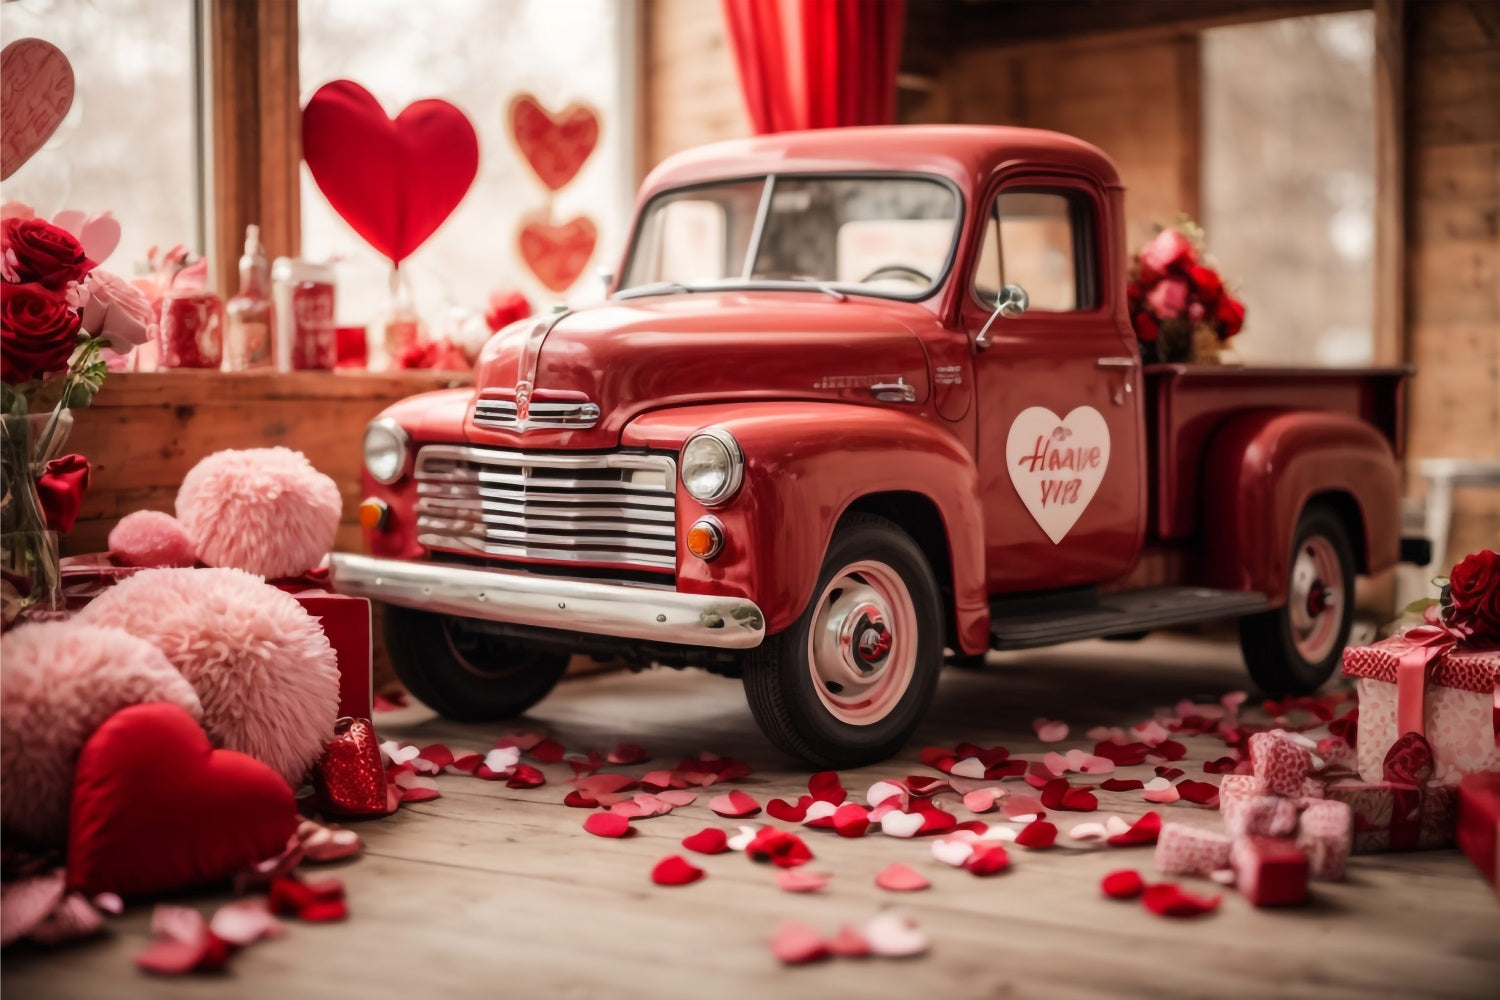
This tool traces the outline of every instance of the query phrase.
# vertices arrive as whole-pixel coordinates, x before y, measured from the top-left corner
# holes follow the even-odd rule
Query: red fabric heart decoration
[[[238,870],[281,852],[299,824],[292,790],[279,775],[252,757],[232,751],[213,749],[199,724],[176,705],[156,703],[126,707],[106,720],[83,745],[75,773],[68,845],[68,885],[90,896],[107,891],[129,896],[166,893],[223,882]]]
[[[555,116],[545,108],[531,94],[521,94],[512,101],[509,117],[513,139],[524,157],[543,184],[552,191],[558,191],[571,180],[596,148],[600,130],[597,114],[585,105],[573,103]]]
[[[596,247],[597,228],[590,218],[579,216],[558,227],[538,219],[525,223],[518,234],[518,248],[523,261],[544,287],[559,294],[570,287],[583,272]]]
[[[0,53],[0,179],[9,178],[43,145],[61,123],[71,106],[75,93],[74,72],[65,54],[53,44],[36,38],[22,38],[7,44]]]
[[[350,80],[337,80],[320,87],[302,111],[303,156],[318,186],[338,214],[367,242],[398,265],[427,240],[461,202],[478,172],[478,139],[471,123],[460,110],[444,100],[430,99],[410,103],[393,121],[370,92]]]

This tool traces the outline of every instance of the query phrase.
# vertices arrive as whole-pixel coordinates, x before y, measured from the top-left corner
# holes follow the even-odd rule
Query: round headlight
[[[731,498],[740,486],[743,475],[743,455],[734,437],[722,429],[714,428],[694,436],[685,443],[681,455],[681,478],[685,489],[692,497],[705,504],[716,504]]]
[[[380,418],[368,426],[363,439],[364,462],[369,472],[377,482],[388,485],[397,481],[405,474],[408,462],[409,437],[401,426],[389,418]]]

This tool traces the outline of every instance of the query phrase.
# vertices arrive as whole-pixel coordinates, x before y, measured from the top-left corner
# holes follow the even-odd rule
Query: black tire
[[[934,574],[919,547],[891,521],[871,515],[850,514],[840,523],[826,554],[810,604],[793,626],[768,638],[747,656],[743,665],[743,681],[750,707],[760,728],[776,747],[821,768],[855,767],[882,761],[897,752],[909,739],[931,703],[943,660],[943,611]],[[820,694],[810,667],[809,636],[821,604],[838,572],[859,562],[877,565],[904,588],[916,626],[915,636],[902,644],[915,654],[906,686],[880,718],[855,725],[835,716]]]
[[[467,619],[389,605],[385,609],[384,635],[388,652],[397,676],[413,696],[449,720],[468,722],[491,722],[519,716],[546,697],[564,674],[570,657],[564,654],[522,646],[498,636],[463,627]]]
[[[1249,674],[1262,691],[1272,696],[1307,695],[1321,687],[1337,669],[1349,635],[1354,611],[1355,563],[1346,525],[1333,509],[1313,503],[1304,510],[1298,523],[1288,565],[1288,601],[1278,609],[1242,618],[1239,626],[1241,647]],[[1299,557],[1317,562],[1316,551],[1326,545],[1322,558],[1336,562],[1340,580],[1328,584],[1319,575],[1316,580],[1338,605],[1321,613],[1331,614],[1332,641],[1325,655],[1309,655],[1299,644],[1300,616],[1312,613],[1310,603],[1300,612],[1296,604],[1313,600],[1311,593],[1301,593],[1297,582]],[[1304,647],[1311,639],[1303,636]]]

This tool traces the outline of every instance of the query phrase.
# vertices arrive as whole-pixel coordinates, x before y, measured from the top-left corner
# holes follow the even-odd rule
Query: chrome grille
[[[518,399],[515,389],[486,390],[475,403],[473,419],[477,425],[524,431],[530,429],[589,429],[597,424],[601,412],[599,406],[577,392],[535,390]]]
[[[675,569],[675,462],[669,457],[650,455],[577,455],[535,454],[460,446],[432,445],[419,450],[415,464],[418,542],[427,548],[498,557],[583,562],[629,568]]]

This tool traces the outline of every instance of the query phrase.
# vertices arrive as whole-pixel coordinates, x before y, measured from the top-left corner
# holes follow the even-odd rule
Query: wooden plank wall
[[[1410,395],[1409,456],[1500,459],[1500,5],[1486,0],[1409,3],[1405,65],[1407,346],[1408,360],[1420,370]],[[1456,494],[1450,560],[1482,547],[1500,547],[1500,491],[1472,489]]]
[[[750,135],[750,127],[742,99],[732,52],[728,46],[719,0],[645,0],[642,25],[644,73],[642,92],[641,135],[643,173],[673,153],[718,140]]]

